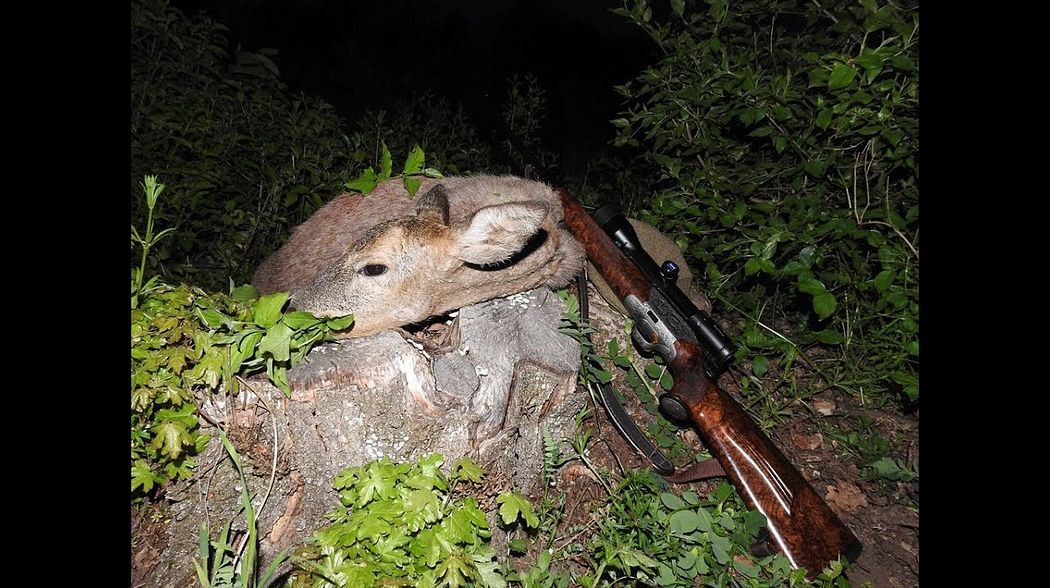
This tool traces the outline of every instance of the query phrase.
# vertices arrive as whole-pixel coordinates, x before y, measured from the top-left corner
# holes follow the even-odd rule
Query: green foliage
[[[213,294],[185,285],[174,287],[162,285],[141,300],[131,314],[131,384],[132,492],[145,492],[172,479],[189,477],[193,462],[191,456],[202,449],[208,439],[197,431],[196,400],[199,396],[221,392],[235,394],[239,389],[238,378],[264,371],[275,385],[288,393],[287,370],[302,359],[313,345],[329,336],[329,331],[347,328],[353,318],[319,319],[300,311],[285,313],[281,311],[287,300],[287,294],[280,293],[253,300],[238,299],[245,291],[238,291],[233,295]]]
[[[256,299],[257,293],[249,286],[233,289],[230,294],[207,294],[201,289],[185,285],[176,287],[157,282],[155,275],[142,285],[143,273],[132,270],[131,351],[131,491],[137,497],[169,481],[188,478],[194,463],[192,456],[202,450],[208,440],[200,431],[196,414],[198,396],[219,393],[235,394],[239,389],[238,378],[265,371],[272,382],[288,394],[287,369],[302,359],[313,345],[329,337],[330,331],[348,328],[353,319],[349,316],[321,320],[306,312],[282,312],[289,295],[280,292]],[[152,211],[164,186],[148,176],[143,185]],[[151,241],[152,227],[147,228],[144,239],[132,228],[132,242],[145,250]]]
[[[356,145],[373,144],[374,157],[379,157],[381,149],[388,145],[393,152],[408,152],[416,145],[429,155],[434,167],[452,175],[461,175],[474,170],[495,171],[492,151],[473,123],[460,105],[426,91],[411,96],[393,105],[389,112],[385,110],[366,112],[357,122],[352,136]],[[369,157],[362,146],[353,153],[353,160],[360,162]]]
[[[830,349],[844,360],[824,379],[858,394],[917,401],[919,221],[918,116],[918,14],[915,6],[877,2],[810,2],[806,0],[752,0],[730,4],[720,0],[672,3],[672,14],[657,15],[646,0],[630,0],[619,12],[639,24],[665,52],[662,59],[619,90],[629,101],[629,108],[613,124],[618,128],[617,144],[644,147],[652,173],[660,176],[660,187],[649,201],[626,203],[639,206],[639,216],[677,238],[689,259],[706,270],[706,285],[713,298],[746,316],[741,353],[765,355],[769,372],[788,371],[797,357],[810,348]]]
[[[414,464],[396,464],[385,458],[345,470],[336,477],[334,487],[339,492],[341,505],[330,517],[332,524],[316,532],[309,546],[294,561],[297,569],[289,580],[288,586],[317,588],[333,586],[472,586],[503,587],[507,585],[489,541],[491,536],[487,520],[476,499],[457,492],[457,485],[470,485],[480,482],[481,470],[467,458],[459,459],[449,479],[439,469],[445,460],[440,454],[430,454]],[[504,492],[497,498],[503,523],[509,525],[521,519],[530,527],[538,522],[529,502],[515,492]]]
[[[131,226],[131,239],[134,245],[138,245],[142,250],[139,267],[132,270],[131,287],[131,309],[136,308],[141,294],[152,291],[157,282],[157,276],[153,276],[147,283],[143,284],[146,266],[150,250],[165,236],[171,232],[172,228],[165,229],[154,235],[154,212],[159,195],[165,187],[157,182],[156,176],[147,175],[140,186],[144,192],[147,208],[146,226],[144,236],[140,236],[138,231],[134,225]]]
[[[749,552],[766,522],[761,513],[747,510],[729,484],[722,484],[707,498],[688,490],[678,495],[663,490],[662,485],[652,473],[634,471],[627,474],[605,501],[596,507],[588,524],[565,529],[562,534],[547,527],[558,520],[541,524],[534,544],[539,549],[528,567],[509,575],[510,581],[523,587],[643,585],[648,586],[812,586],[846,588],[850,585],[844,576],[842,563],[834,560],[812,583],[805,580],[805,570],[794,570],[783,556],[754,557]],[[540,512],[541,520],[547,521],[546,513]]]
[[[271,50],[228,52],[225,27],[202,16],[188,17],[162,0],[132,0],[131,7],[131,152],[132,178],[154,170],[164,177],[173,193],[158,221],[177,230],[177,235],[156,247],[150,261],[149,273],[162,274],[171,282],[188,281],[211,290],[223,289],[229,277],[242,284],[266,254],[280,244],[290,227],[302,222],[329,197],[338,193],[341,181],[357,167],[348,156],[357,146],[340,129],[341,121],[330,106],[315,99],[290,94],[280,80]],[[141,225],[148,212],[136,198],[132,200],[132,223]]]
[[[587,546],[593,572],[577,579],[582,586],[607,585],[628,580],[654,586],[693,586],[701,583],[706,586],[805,586],[804,570],[792,570],[788,561],[780,555],[757,558],[748,552],[766,521],[760,513],[746,510],[729,484],[722,484],[709,498],[703,499],[696,492],[686,491],[679,495],[663,492],[654,476],[647,472],[630,472],[623,480],[604,512],[597,530]],[[836,561],[815,580],[817,586],[849,586],[841,575],[842,567]]]
[[[848,430],[829,430],[830,436],[836,440],[851,454],[856,458],[863,477],[868,480],[917,481],[919,477],[917,461],[910,465],[892,457],[893,449],[890,442],[879,433],[871,419],[861,415]]]
[[[288,558],[287,552],[280,552],[268,566],[262,575],[258,577],[258,552],[259,540],[257,528],[257,516],[247,489],[247,481],[244,475],[239,455],[225,434],[221,434],[221,440],[227,453],[234,464],[240,481],[242,506],[245,512],[247,536],[240,551],[236,551],[229,540],[233,522],[231,521],[223,528],[218,539],[209,543],[209,531],[207,523],[202,522],[199,533],[199,558],[193,564],[202,588],[243,588],[268,586],[275,572]]]
[[[421,177],[439,178],[443,176],[437,169],[424,167],[425,157],[424,151],[417,145],[409,153],[403,166],[402,171],[398,176],[402,181],[410,197],[413,198],[421,185]],[[392,155],[384,142],[380,157],[380,169],[378,173],[370,165],[359,177],[345,183],[344,187],[349,190],[366,194],[372,192],[380,183],[390,179],[392,172]]]
[[[538,172],[544,177],[554,177],[559,166],[560,155],[544,147],[541,135],[542,128],[547,118],[547,93],[536,76],[531,72],[523,75],[513,74],[507,79],[508,90],[506,99],[502,106],[500,126],[502,137],[501,144],[502,150],[513,171],[520,174],[527,173],[531,170]]]

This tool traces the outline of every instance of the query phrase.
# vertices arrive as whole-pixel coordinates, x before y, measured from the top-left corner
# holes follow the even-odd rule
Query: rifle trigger
[[[639,329],[636,323],[632,329],[631,336],[636,346],[644,352],[648,354],[654,353],[655,345],[644,336]]]

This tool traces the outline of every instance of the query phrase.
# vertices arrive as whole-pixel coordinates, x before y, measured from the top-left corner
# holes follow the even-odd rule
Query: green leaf
[[[752,371],[758,378],[764,377],[768,370],[769,360],[763,355],[759,355],[752,361]]]
[[[258,298],[260,294],[257,288],[250,284],[245,284],[231,289],[230,295],[233,300],[240,302],[248,302]]]
[[[676,567],[683,570],[690,570],[696,565],[697,557],[692,551],[686,551],[674,562]]]
[[[818,341],[825,344],[832,345],[841,344],[844,340],[842,334],[837,331],[831,330],[823,330],[816,335]]]
[[[268,352],[276,362],[283,362],[288,360],[290,356],[290,351],[291,339],[293,332],[284,322],[282,322],[268,329],[267,333],[259,343],[258,354],[263,357]]]
[[[364,194],[372,192],[378,186],[378,178],[373,168],[369,167],[357,178],[347,182],[343,185],[346,189]]]
[[[673,387],[674,382],[671,373],[666,370],[660,378],[659,383],[662,389],[666,391],[670,391]]]
[[[222,326],[227,317],[213,308],[198,309],[199,315],[204,324],[211,329],[216,329]]]
[[[344,586],[373,586],[376,580],[376,576],[371,564],[364,562],[357,562],[349,561],[340,566],[340,573],[341,579],[345,579],[345,583],[340,584]]]
[[[410,176],[404,176],[403,184],[410,198],[414,198],[420,187],[422,181],[418,177]]]
[[[406,159],[403,170],[403,173],[407,175],[418,174],[423,170],[424,162],[424,152],[420,146],[416,145],[410,152]]]
[[[155,485],[163,480],[155,475],[146,463],[142,460],[138,460],[131,466],[131,491],[134,493],[137,487],[141,488],[143,492],[149,492]]]
[[[419,460],[418,465],[420,471],[420,475],[428,481],[428,487],[434,487],[442,489],[446,487],[443,476],[440,470],[440,466],[444,463],[444,456],[439,453],[431,453]]]
[[[825,162],[819,159],[813,159],[804,161],[803,168],[806,173],[815,178],[822,178],[827,168]]]
[[[670,510],[679,510],[686,507],[685,503],[676,495],[669,493],[660,493],[660,501]]]
[[[389,499],[396,495],[395,482],[397,478],[397,472],[391,463],[384,458],[383,462],[370,462],[359,483],[359,497],[355,506],[362,507],[377,498]]]
[[[878,274],[874,280],[875,289],[879,292],[883,292],[891,285],[893,280],[896,276],[896,272],[892,270],[884,270]]]
[[[830,75],[828,85],[829,90],[832,91],[847,87],[852,83],[856,75],[856,69],[851,65],[844,63],[838,63],[833,69]]]
[[[507,584],[499,570],[500,566],[497,562],[491,561],[478,561],[480,557],[474,556],[475,566],[481,579],[481,585],[485,588],[506,588]]]
[[[673,532],[679,535],[685,535],[693,532],[700,526],[700,518],[695,511],[687,510],[681,510],[672,514],[669,518],[670,527]]]
[[[825,292],[814,296],[813,301],[813,308],[820,319],[825,319],[833,313],[837,307],[837,301],[833,294]]]
[[[285,292],[279,292],[261,297],[254,305],[254,322],[261,327],[268,328],[276,324],[281,317],[282,313],[282,309],[289,298],[289,294]]]
[[[868,52],[867,51],[853,60],[855,63],[866,69],[874,69],[882,67],[883,59],[873,52]]]
[[[182,454],[183,450],[183,446],[194,446],[193,441],[185,427],[181,424],[176,422],[162,422],[155,425],[154,430],[155,435],[152,446],[170,459],[174,460]]]
[[[682,17],[684,10],[684,0],[671,0],[671,6],[674,13],[677,17]]]
[[[658,567],[659,573],[656,579],[656,583],[661,586],[673,586],[678,584],[678,580],[673,571],[669,566],[661,562]]]
[[[645,372],[648,377],[654,380],[660,378],[662,374],[664,369],[662,366],[655,364],[650,364],[645,367]]]
[[[798,289],[802,292],[815,296],[819,295],[826,292],[825,286],[819,281],[810,277],[803,277],[798,280]]]
[[[730,559],[729,553],[732,546],[728,538],[722,536],[715,533],[709,533],[708,537],[709,537],[711,543],[712,551],[718,563],[724,565],[728,563]]]
[[[830,124],[832,120],[832,111],[827,109],[820,111],[817,116],[816,121],[817,126],[822,129],[826,129]]]
[[[284,323],[290,328],[294,330],[299,330],[308,328],[318,324],[322,321],[309,312],[301,311],[293,311],[284,316]]]
[[[388,179],[391,177],[392,169],[392,156],[384,140],[381,145],[381,154],[379,179],[380,181]]]
[[[919,343],[916,339],[907,344],[906,349],[908,353],[914,356],[919,356]]]
[[[354,319],[353,315],[351,314],[328,319],[324,322],[329,329],[336,331],[342,330],[348,328],[353,323]]]
[[[882,129],[881,136],[885,138],[891,145],[896,146],[898,145],[903,137],[903,133],[899,129],[891,128],[887,127]]]
[[[249,331],[242,331],[238,344],[238,349],[245,359],[253,355],[254,355],[256,346],[261,340],[265,333],[260,330],[251,330]]]
[[[509,544],[509,548],[511,552],[517,555],[524,555],[527,551],[527,545],[524,540],[519,538],[511,540]]]
[[[752,563],[742,561],[738,559],[734,558],[732,564],[734,569],[749,578],[757,578],[760,572],[760,568]]]
[[[497,503],[501,505],[499,511],[504,524],[509,525],[516,521],[520,517],[524,518],[527,526],[531,528],[537,528],[539,524],[538,518],[534,513],[531,504],[523,497],[513,491],[509,491],[498,494]]]
[[[472,482],[476,484],[481,482],[484,476],[484,472],[474,461],[467,457],[462,457],[454,463],[453,467],[452,476],[454,480],[463,480]]]

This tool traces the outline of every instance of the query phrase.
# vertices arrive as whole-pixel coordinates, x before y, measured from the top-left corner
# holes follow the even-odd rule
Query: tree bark
[[[586,404],[586,395],[576,390],[579,347],[574,339],[558,331],[565,305],[545,287],[461,309],[458,319],[458,339],[443,353],[427,353],[395,331],[324,345],[313,350],[305,361],[288,373],[293,392],[290,399],[262,378],[250,378],[236,399],[208,399],[201,408],[208,419],[222,426],[241,455],[258,520],[263,569],[279,550],[300,545],[325,523],[324,515],[339,504],[331,481],[342,469],[385,457],[395,461],[413,461],[431,452],[443,453],[447,466],[463,455],[471,457],[489,473],[533,499],[541,495],[543,480],[542,428],[548,428],[556,440],[571,438],[574,415]],[[198,529],[206,521],[213,539],[231,519],[235,530],[244,530],[238,477],[215,432],[215,437],[200,457],[194,479],[174,486],[167,494],[170,504],[165,521],[156,522],[144,517],[133,523],[133,577],[132,586],[195,586],[193,561],[198,555]]]

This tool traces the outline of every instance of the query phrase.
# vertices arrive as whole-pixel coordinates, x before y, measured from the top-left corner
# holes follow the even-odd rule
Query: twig
[[[845,191],[848,205],[851,209],[858,227],[874,225],[888,227],[903,241],[915,257],[917,264],[920,260],[919,251],[908,237],[897,227],[891,223],[877,220],[866,220],[865,216],[870,206],[870,188],[869,175],[875,161],[873,149],[874,141],[869,141],[869,145],[856,156],[854,167],[854,178],[852,199],[848,187]],[[863,169],[865,188],[865,204],[863,210],[859,210],[858,183],[859,171],[862,166],[860,158],[869,152],[871,157],[865,157]],[[889,182],[887,178],[885,186],[884,196],[887,212],[889,212]]]
[[[833,23],[838,24],[838,19],[826,9],[816,0],[811,0],[811,2],[821,10],[825,16],[827,16]]]

